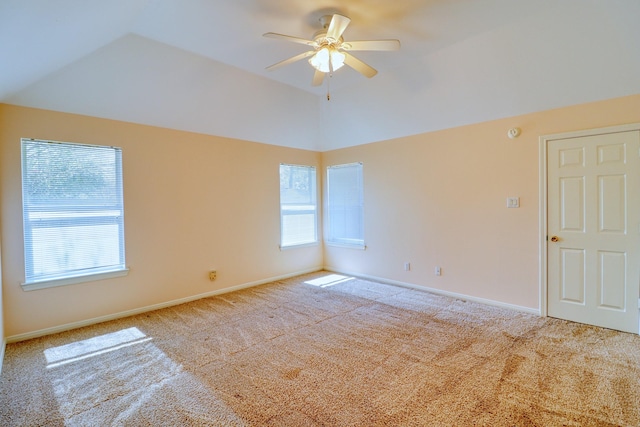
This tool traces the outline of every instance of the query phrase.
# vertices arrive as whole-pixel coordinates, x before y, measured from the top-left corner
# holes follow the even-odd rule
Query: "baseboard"
[[[127,317],[147,312],[195,301],[204,298],[223,294],[257,286],[275,281],[323,270],[321,266],[283,275],[246,283],[183,298],[152,305],[89,319],[34,331],[10,336],[6,338],[6,343],[12,343],[40,337],[109,321]]]
[[[0,374],[1,376],[3,364],[5,353],[6,348],[7,340],[3,340],[2,344],[0,348]]]
[[[330,271],[335,273],[348,275],[361,278],[408,288],[460,299],[466,301],[475,302],[487,305],[499,307],[535,315],[539,316],[541,315],[540,310],[483,298],[471,296],[424,286],[368,275],[348,272],[343,270],[325,266],[324,270]]]

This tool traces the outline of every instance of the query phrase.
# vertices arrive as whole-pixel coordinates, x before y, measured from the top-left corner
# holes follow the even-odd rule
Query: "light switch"
[[[519,208],[520,206],[520,204],[519,197],[508,197],[507,200],[507,207],[510,208]]]

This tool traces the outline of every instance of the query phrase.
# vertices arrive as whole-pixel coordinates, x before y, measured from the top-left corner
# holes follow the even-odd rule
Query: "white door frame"
[[[547,241],[548,232],[547,215],[548,200],[547,177],[548,172],[547,157],[547,149],[549,142],[554,140],[614,133],[640,130],[640,122],[630,124],[561,133],[540,136],[539,141],[539,252],[539,292],[540,290],[539,308],[540,316],[547,317],[548,280],[548,264]]]

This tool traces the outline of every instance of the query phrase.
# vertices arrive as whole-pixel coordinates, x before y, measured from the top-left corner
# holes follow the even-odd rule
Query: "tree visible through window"
[[[22,139],[23,208],[26,284],[125,270],[121,151],[119,148]]]
[[[316,171],[316,167],[281,164],[280,169],[281,243],[281,247],[293,246],[317,242]]]

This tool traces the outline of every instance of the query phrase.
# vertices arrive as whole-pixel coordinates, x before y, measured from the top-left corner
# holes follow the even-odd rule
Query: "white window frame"
[[[318,217],[317,194],[317,170],[315,166],[303,165],[298,165],[281,163],[279,167],[280,185],[280,250],[315,245],[319,244],[318,237]],[[304,203],[300,202],[296,203],[288,202],[284,202],[285,196],[282,191],[287,189],[282,187],[282,178],[283,168],[301,168],[305,169],[309,175],[309,199]],[[286,228],[286,217],[299,215],[305,216],[313,214],[313,237],[309,239],[292,243],[287,241]]]
[[[364,237],[364,207],[363,162],[352,163],[328,166],[327,170],[327,244],[331,246],[340,246],[357,249],[366,249]],[[335,189],[336,182],[332,183],[332,171],[336,171],[347,168],[352,169],[356,175],[356,180],[350,184],[351,196],[355,191],[355,196],[348,199],[343,198],[340,202],[341,206],[337,207],[333,205],[338,202],[332,194],[332,185]],[[344,216],[343,221],[346,221],[347,209],[358,212],[359,210],[359,218],[356,222],[359,224],[358,237],[353,237],[353,229],[350,236],[346,235],[339,235],[335,227],[336,221],[336,209],[342,208]]]
[[[122,276],[129,272],[125,264],[124,221],[124,207],[122,185],[122,160],[120,148],[103,146],[22,138],[21,142],[22,162],[24,246],[25,258],[25,282],[21,284],[24,290],[33,290]],[[106,204],[104,200],[86,199],[81,201],[72,199],[63,202],[31,200],[26,190],[28,177],[27,172],[27,148],[29,144],[43,144],[62,145],[72,149],[76,147],[86,149],[112,150],[115,157],[114,201]],[[34,237],[34,231],[40,229],[53,229],[74,226],[106,225],[105,224],[117,225],[117,254],[113,254],[118,260],[116,264],[77,268],[69,268],[66,272],[42,273],[34,271],[34,254],[39,244]]]

